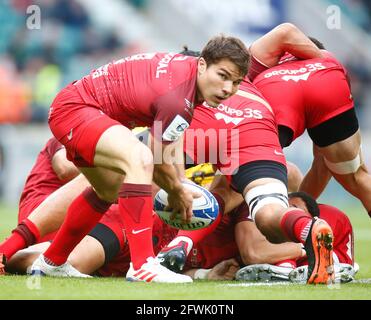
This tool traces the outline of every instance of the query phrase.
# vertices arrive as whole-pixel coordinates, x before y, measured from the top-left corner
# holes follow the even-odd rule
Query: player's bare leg
[[[360,200],[369,214],[371,213],[371,176],[365,164],[364,163],[361,148],[361,137],[359,129],[354,135],[344,140],[323,148],[319,148],[320,152],[323,154],[325,161],[327,167],[337,181],[349,192]]]
[[[89,184],[85,177],[83,175],[79,175],[68,183],[51,194],[28,216],[26,220],[21,221],[13,232],[12,236],[6,239],[1,245],[1,251],[3,255],[3,265],[7,264],[18,250],[21,250],[38,242],[44,237],[58,230],[62,224],[69,206],[72,202]],[[18,232],[18,228],[22,234],[20,235],[28,241],[18,242],[18,241],[14,243],[13,239],[15,230]]]
[[[89,184],[85,177],[83,175],[79,175],[65,185],[54,192],[49,196],[29,215],[28,219],[32,221],[38,229],[41,238],[46,235],[59,229],[63,222],[69,206],[72,202]]]

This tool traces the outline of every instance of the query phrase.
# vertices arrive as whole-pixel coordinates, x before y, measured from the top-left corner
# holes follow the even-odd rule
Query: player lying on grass
[[[361,149],[361,135],[350,86],[350,80],[344,66],[330,52],[326,51],[322,43],[312,37],[311,39],[323,53],[323,58],[301,60],[290,54],[286,54],[280,58],[278,67],[267,58],[268,47],[252,45],[250,49],[254,68],[250,68],[249,77],[270,104],[276,116],[281,144],[283,148],[288,146],[306,130],[313,141],[313,162],[301,185],[300,190],[305,191],[317,199],[332,176],[349,192],[360,200],[371,217],[371,177],[364,162]]]

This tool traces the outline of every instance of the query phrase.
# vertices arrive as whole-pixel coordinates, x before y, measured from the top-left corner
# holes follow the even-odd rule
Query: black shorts
[[[344,140],[356,133],[359,128],[358,120],[354,108],[351,109],[336,116],[326,121],[315,127],[307,129],[308,133],[315,145],[319,147],[326,147],[337,142]]]
[[[287,168],[282,164],[278,162],[266,160],[262,160],[258,161],[254,161],[243,165],[238,168],[238,173],[232,176],[232,185],[233,189],[234,189],[242,194],[247,185],[253,181],[263,178],[273,178],[281,181],[287,186],[288,179],[287,178]]]

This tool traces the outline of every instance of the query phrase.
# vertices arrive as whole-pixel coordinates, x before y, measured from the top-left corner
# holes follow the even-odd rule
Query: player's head
[[[213,38],[208,42],[201,52],[198,62],[197,89],[197,96],[198,100],[205,100],[211,107],[216,107],[224,100],[228,98],[237,92],[240,83],[247,74],[249,59],[249,53],[242,41],[236,38],[221,35]]]
[[[309,36],[307,37],[320,49],[324,49],[325,51],[325,46],[317,39],[313,37]]]
[[[315,199],[305,192],[293,192],[288,194],[290,207],[295,207],[304,210],[304,211],[309,213],[314,217],[318,217],[320,212],[319,209],[318,205]]]

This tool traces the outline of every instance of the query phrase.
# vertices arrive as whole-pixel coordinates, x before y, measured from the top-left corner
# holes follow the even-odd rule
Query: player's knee
[[[129,176],[133,175],[148,176],[152,176],[153,170],[153,156],[151,150],[140,142],[137,142],[131,147],[130,152],[125,155],[120,163],[120,166],[125,175]]]

